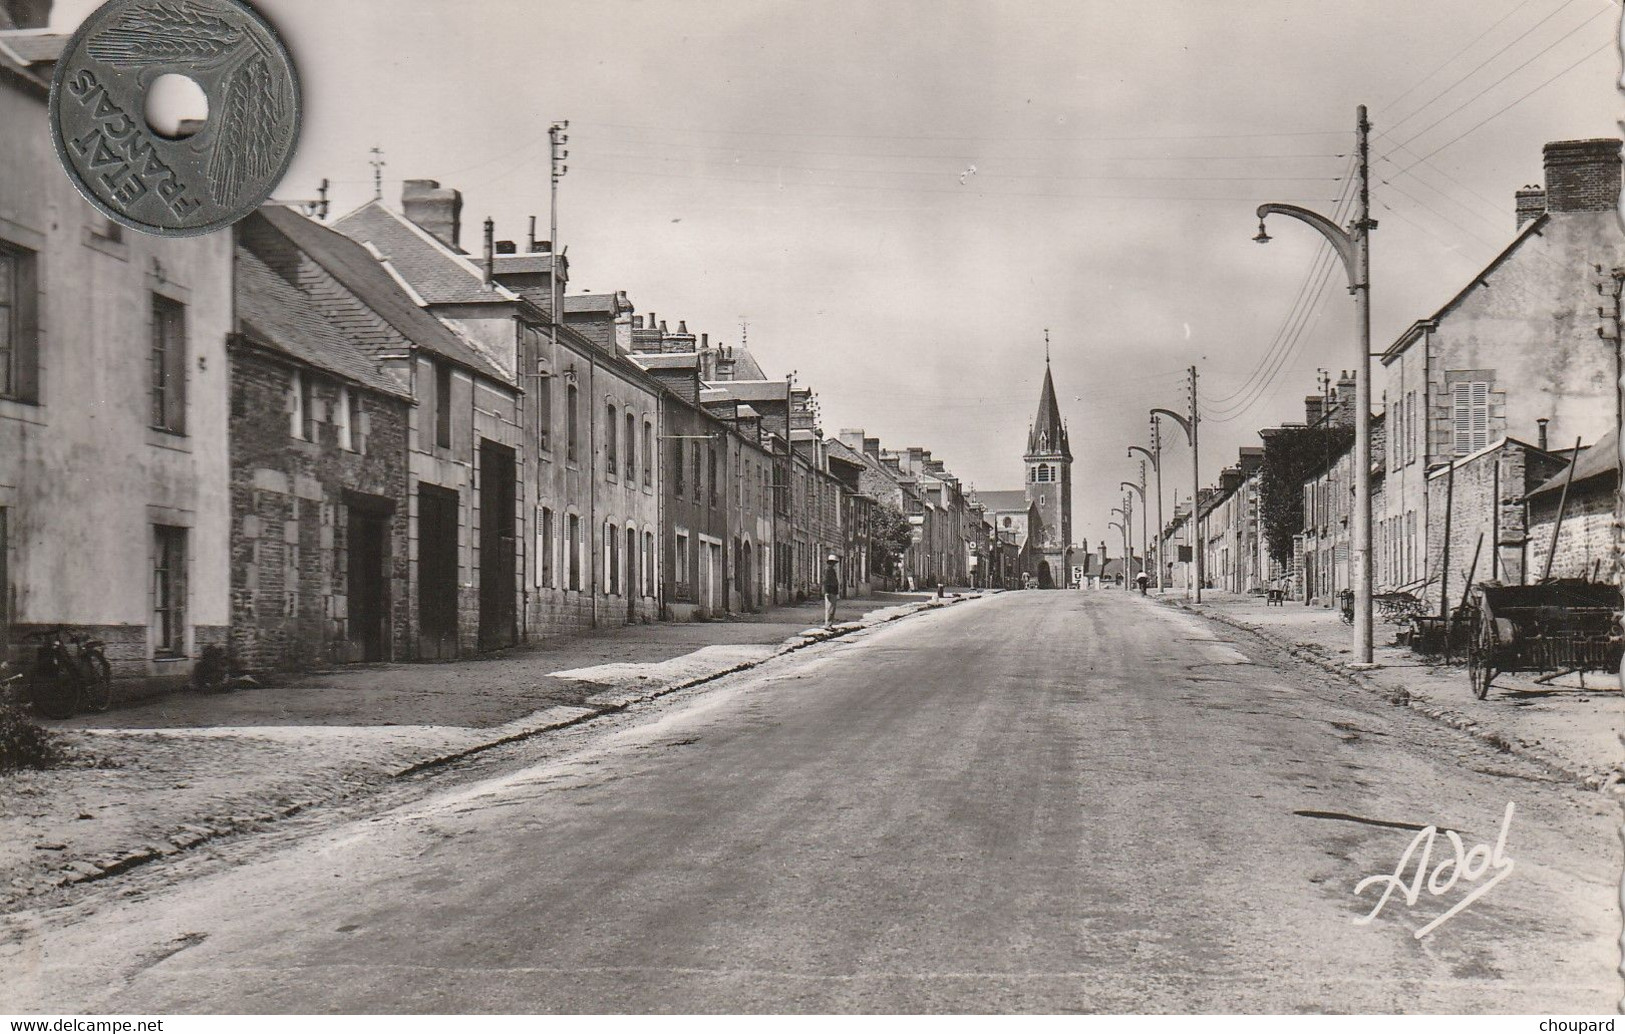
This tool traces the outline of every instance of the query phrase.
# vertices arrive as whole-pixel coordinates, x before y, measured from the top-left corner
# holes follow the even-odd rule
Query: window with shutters
[[[552,509],[543,506],[540,517],[537,546],[537,586],[551,588],[555,586],[554,560],[555,540],[555,515]]]
[[[673,475],[672,483],[675,498],[681,499],[685,493],[685,442],[681,439],[674,440],[675,462],[672,469]]]
[[[151,421],[153,427],[175,434],[185,434],[185,378],[186,346],[184,328],[184,304],[154,294],[152,298],[150,368]]]
[[[551,451],[551,444],[553,379],[549,374],[543,373],[538,376],[536,389],[537,427],[537,438],[538,448],[545,453]]]
[[[567,386],[566,424],[567,440],[566,456],[567,461],[575,462],[577,458],[579,437],[578,418],[579,414],[579,393],[576,385],[571,384]]]
[[[605,465],[607,473],[612,476],[617,474],[617,438],[619,430],[617,420],[617,407],[612,403],[607,403],[605,411],[606,420],[605,431]]]
[[[1405,447],[1407,464],[1415,461],[1419,455],[1422,438],[1421,428],[1418,422],[1417,407],[1417,394],[1414,390],[1406,394],[1406,440]]]
[[[29,402],[37,402],[38,340],[38,305],[37,264],[34,252],[0,243],[0,397]]]
[[[637,441],[636,437],[637,423],[635,414],[628,410],[625,415],[625,480],[628,487],[633,485],[636,472]],[[646,453],[644,459],[647,464],[648,457]]]
[[[580,532],[580,517],[573,514],[568,517],[568,539],[567,543],[568,563],[568,588],[572,591],[581,591],[581,554],[582,546]]]
[[[1452,385],[1453,437],[1453,453],[1458,456],[1470,454],[1484,448],[1489,443],[1489,383],[1484,381],[1458,381]]]
[[[442,362],[435,362],[435,446],[442,448],[452,448],[452,382],[452,370],[449,364]]]
[[[652,486],[652,472],[655,462],[652,444],[653,440],[653,432],[652,423],[646,420],[643,425],[642,452],[644,458],[643,463],[643,484],[646,488]]]

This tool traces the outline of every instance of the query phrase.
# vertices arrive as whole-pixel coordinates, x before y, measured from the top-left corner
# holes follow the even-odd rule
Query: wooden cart
[[[1499,585],[1486,583],[1475,586],[1468,604],[1468,669],[1474,696],[1484,700],[1495,675],[1513,672],[1541,672],[1552,678],[1572,672],[1619,671],[1622,654],[1620,627],[1621,593],[1615,585],[1577,580],[1557,580],[1535,585]]]

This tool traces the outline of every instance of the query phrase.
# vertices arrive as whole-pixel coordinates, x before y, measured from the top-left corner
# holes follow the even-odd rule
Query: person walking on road
[[[822,583],[824,602],[824,622],[826,629],[833,629],[837,604],[840,592],[840,580],[837,555],[831,553],[827,558]]]

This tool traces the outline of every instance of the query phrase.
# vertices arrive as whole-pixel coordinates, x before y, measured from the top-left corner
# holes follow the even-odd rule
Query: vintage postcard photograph
[[[1621,5],[1613,0],[1144,0],[343,0],[0,0],[0,1014],[14,1031],[186,1031],[202,1017],[460,1016],[1035,1016],[1370,1015],[1518,1016],[1544,1031],[1608,1030],[1621,1006],[1624,607]]]

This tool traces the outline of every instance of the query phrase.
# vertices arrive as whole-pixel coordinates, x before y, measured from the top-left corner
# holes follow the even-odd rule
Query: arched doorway
[[[1041,561],[1038,567],[1038,586],[1042,589],[1050,589],[1054,588],[1054,582],[1052,573],[1049,565],[1047,561]]]

